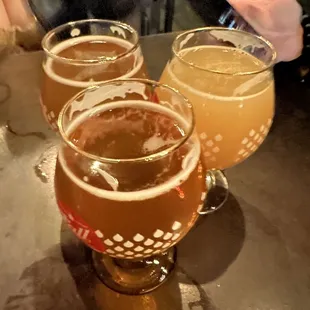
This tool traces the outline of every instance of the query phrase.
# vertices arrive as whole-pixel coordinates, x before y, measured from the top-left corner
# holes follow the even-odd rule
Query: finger
[[[25,5],[25,1],[21,0],[2,0],[8,16],[11,24],[23,28],[27,28],[31,20],[30,8]]]
[[[0,28],[5,29],[9,29],[11,26],[11,24],[6,11],[4,4],[2,0],[0,0]]]
[[[303,45],[303,30],[301,26],[301,20],[302,10],[299,4],[294,0],[228,0],[230,3],[258,33],[270,41],[276,48],[278,56],[278,61],[288,61],[298,57],[301,53]]]

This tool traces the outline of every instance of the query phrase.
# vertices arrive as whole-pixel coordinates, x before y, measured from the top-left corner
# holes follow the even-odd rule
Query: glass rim
[[[129,78],[127,79],[120,79],[105,81],[99,84],[91,86],[81,91],[68,101],[66,103],[62,109],[59,115],[58,120],[58,124],[59,132],[65,144],[78,153],[84,157],[103,163],[117,164],[118,163],[127,163],[148,162],[160,159],[164,157],[178,149],[190,138],[194,131],[195,125],[195,117],[193,107],[189,100],[184,96],[176,89],[165,84],[160,83],[149,79]],[[146,85],[149,85],[153,87],[160,87],[171,91],[178,96],[179,96],[184,103],[189,108],[190,112],[191,120],[189,125],[189,129],[182,138],[177,141],[178,142],[165,149],[161,151],[155,152],[149,155],[135,158],[112,158],[104,157],[92,154],[81,149],[73,143],[67,134],[64,128],[63,123],[63,119],[67,111],[70,107],[73,102],[80,97],[88,92],[99,88],[107,84],[118,83],[121,82],[140,82]],[[155,104],[155,102],[151,102]]]
[[[263,37],[255,34],[253,34],[243,30],[230,28],[220,27],[216,27],[203,27],[189,30],[182,33],[177,36],[174,40],[172,45],[172,49],[173,55],[177,57],[181,61],[187,65],[199,70],[216,74],[230,76],[246,76],[258,74],[264,72],[268,70],[274,66],[276,62],[277,54],[275,48],[272,43]],[[268,64],[263,68],[258,70],[243,72],[230,73],[224,72],[218,70],[214,70],[203,68],[185,60],[180,53],[182,49],[179,50],[176,45],[180,38],[189,34],[193,34],[201,32],[209,32],[213,30],[216,30],[228,32],[229,31],[237,33],[255,38],[262,43],[272,51],[272,57]]]
[[[44,51],[47,55],[57,61],[64,62],[69,64],[82,65],[92,65],[106,63],[115,61],[133,53],[137,49],[139,45],[139,34],[134,28],[127,24],[122,22],[118,21],[103,19],[82,19],[84,20],[71,21],[56,27],[52,29],[44,35],[43,39],[41,44]],[[134,42],[132,47],[126,51],[122,53],[112,57],[103,56],[92,59],[77,59],[59,56],[58,54],[51,51],[54,47],[52,48],[48,48],[47,45],[49,41],[53,36],[67,27],[73,27],[80,24],[85,24],[87,23],[107,23],[112,25],[116,25],[123,28],[127,30],[134,35]]]

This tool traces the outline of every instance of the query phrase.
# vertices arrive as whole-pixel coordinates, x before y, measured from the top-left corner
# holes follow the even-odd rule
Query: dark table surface
[[[259,150],[247,161],[227,171],[231,193],[228,203],[219,212],[203,218],[180,244],[177,271],[167,283],[151,294],[142,296],[125,296],[112,292],[96,279],[88,262],[88,251],[75,239],[62,222],[54,199],[53,180],[57,138],[47,127],[41,115],[39,105],[39,83],[42,52],[19,55],[3,56],[0,62],[0,231],[0,309],[9,310],[21,309],[58,310],[72,309],[137,310],[201,310],[310,310],[310,164],[310,90],[303,85],[290,80],[285,65],[276,69],[277,93],[277,114],[272,132]],[[143,37],[142,43],[146,60],[153,79],[158,78],[170,54],[170,47],[174,34]]]

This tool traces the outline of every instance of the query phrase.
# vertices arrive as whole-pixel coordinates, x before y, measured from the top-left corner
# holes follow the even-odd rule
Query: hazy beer
[[[268,45],[264,41],[249,34],[231,30],[206,28],[196,32],[189,32],[178,37],[174,44],[174,56],[165,68],[160,81],[177,89],[190,100],[194,107],[196,118],[196,125],[201,141],[203,158],[208,168],[224,169],[234,165],[245,159],[253,153],[264,140],[271,126],[274,112],[274,85],[271,65],[272,59],[272,53],[267,51]]]
[[[186,119],[186,112],[183,116],[178,110],[164,104],[153,102],[147,90],[151,85],[145,88],[146,93],[136,92],[136,99],[130,99],[136,86],[141,86],[142,82],[127,82],[125,89],[120,85],[94,90],[75,100],[61,117],[64,125],[61,132],[66,142],[60,149],[56,168],[55,183],[56,198],[60,209],[66,220],[78,237],[96,251],[106,253],[110,256],[125,259],[136,259],[150,256],[166,251],[181,239],[194,224],[198,216],[197,210],[201,209],[206,193],[204,170],[200,163],[200,146],[198,137],[191,130],[190,119]],[[102,99],[108,93],[117,94],[117,87],[126,99],[97,104],[95,98]]]
[[[48,33],[42,43],[46,53],[46,58],[43,64],[44,73],[41,94],[41,103],[44,116],[53,129],[57,130],[57,119],[60,111],[66,102],[81,90],[100,82],[120,78],[138,77],[142,78],[146,76],[146,73],[141,50],[138,44],[138,34],[130,26],[118,22],[94,20],[78,21],[73,26],[68,24],[59,27]]]

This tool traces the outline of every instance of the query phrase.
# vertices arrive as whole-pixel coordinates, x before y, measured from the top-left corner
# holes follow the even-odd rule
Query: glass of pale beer
[[[212,198],[213,204],[207,203],[201,213],[208,213],[213,212],[223,205],[228,195],[228,185],[222,170],[233,166],[243,161],[256,151],[266,137],[272,124],[275,100],[274,87],[273,68],[276,58],[276,53],[272,45],[264,39],[253,34],[238,30],[214,27],[214,28],[207,27],[189,31],[179,35],[173,43],[173,58],[168,62],[159,82],[172,86],[177,89],[190,100],[193,105],[196,117],[196,127],[200,138],[204,165],[208,169],[207,182],[209,189],[218,187],[222,188],[221,196]]]
[[[93,250],[93,259],[95,270],[102,281],[111,288],[119,292],[129,294],[142,294],[154,289],[167,279],[175,264],[175,254],[173,246],[185,236],[197,220],[206,195],[205,172],[200,160],[200,141],[194,129],[194,118],[191,104],[178,92],[167,86],[163,86],[153,81],[137,79],[126,79],[106,82],[82,91],[65,105],[59,116],[59,131],[63,141],[59,151],[55,176],[55,190],[57,202],[62,215],[76,235]]]
[[[41,88],[41,105],[44,116],[50,127],[57,131],[57,121],[59,113],[67,101],[84,88],[112,79],[137,77],[135,78],[146,78],[146,72],[143,57],[139,43],[139,37],[137,32],[133,28],[126,24],[116,21],[91,19],[87,20],[75,21],[60,26],[52,30],[46,34],[42,41],[42,46],[45,52],[45,57],[43,63],[43,80]]]

